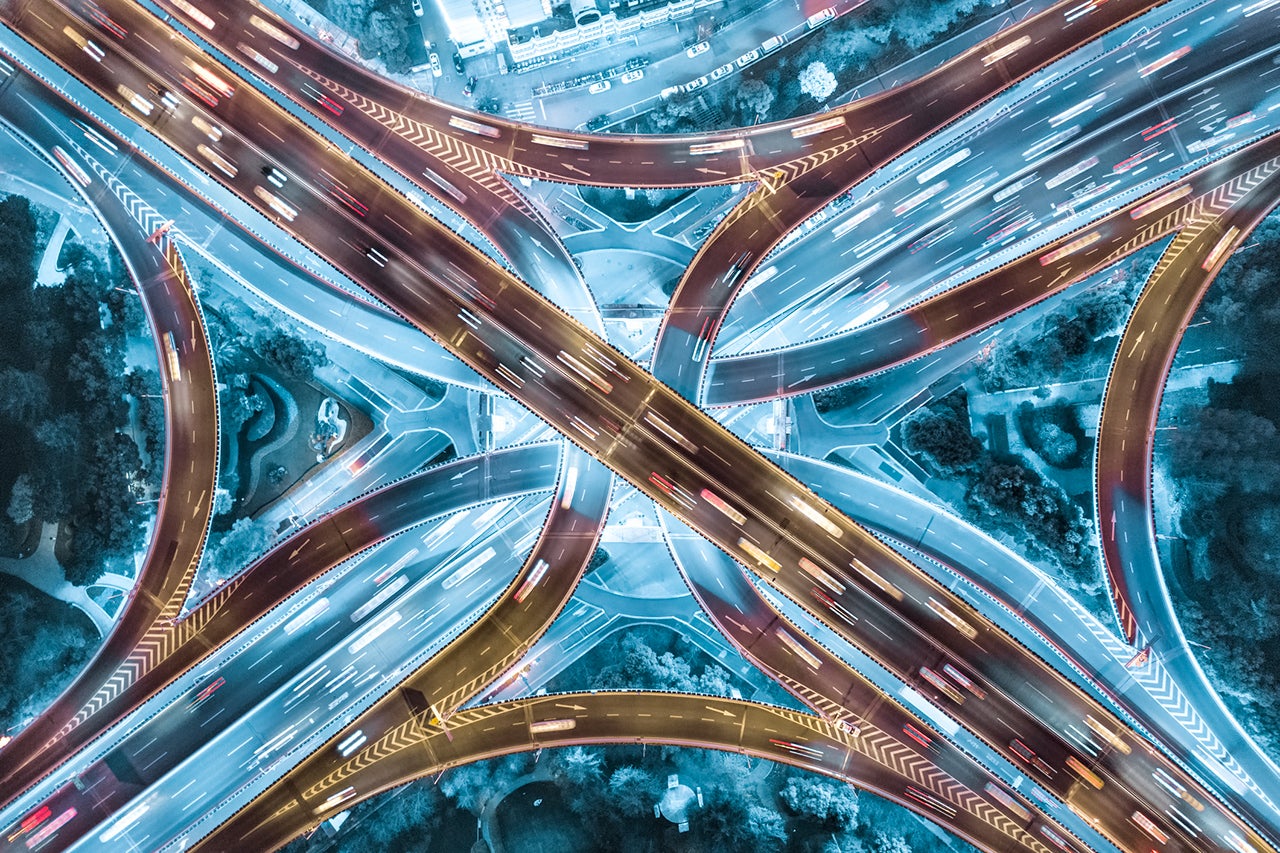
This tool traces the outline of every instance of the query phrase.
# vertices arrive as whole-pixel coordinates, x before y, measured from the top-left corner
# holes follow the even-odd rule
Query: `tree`
[[[593,687],[600,689],[659,689],[689,691],[693,689],[694,683],[688,662],[668,652],[659,655],[638,636],[629,633],[621,642],[621,659],[618,663],[602,668],[596,677]]]
[[[609,790],[613,807],[622,815],[628,817],[640,817],[651,813],[652,807],[660,799],[661,791],[658,778],[652,773],[644,768],[628,765],[615,770],[609,780]]]
[[[603,754],[599,750],[580,747],[571,747],[556,753],[557,763],[554,771],[558,782],[564,786],[581,787],[598,784],[602,777]]]
[[[1052,465],[1061,467],[1067,465],[1076,455],[1078,448],[1078,443],[1075,437],[1056,424],[1047,422],[1038,424],[1037,433],[1038,451],[1045,461]]]
[[[33,487],[32,478],[29,473],[23,473],[16,478],[12,486],[10,499],[7,509],[7,515],[15,524],[24,525],[34,517]]]
[[[858,815],[858,802],[856,793],[850,785],[822,777],[810,776],[802,777],[790,776],[780,793],[780,797],[790,811],[797,816],[810,818],[821,824],[826,831],[843,832],[855,826]]]
[[[0,415],[6,416],[23,423],[30,423],[36,416],[47,412],[50,400],[50,391],[48,383],[43,376],[33,371],[7,367],[0,371],[0,388],[5,389],[0,396]]]
[[[824,62],[816,61],[809,64],[800,74],[799,83],[801,91],[819,101],[823,101],[835,91],[837,84],[835,77],[831,73]]]
[[[739,84],[734,96],[734,102],[741,122],[747,124],[763,121],[767,118],[770,109],[775,99],[775,92],[761,80],[749,78],[743,78]]]
[[[973,469],[982,457],[982,445],[972,434],[969,424],[967,409],[967,395],[962,387],[931,406],[919,409],[904,422],[902,430],[905,448],[910,452],[929,456],[945,475]]]
[[[407,29],[410,24],[407,11],[401,4],[391,3],[371,11],[359,34],[359,51],[364,58],[380,58],[392,73],[405,73],[410,66]]]
[[[36,267],[36,248],[35,243],[37,226],[30,202],[24,197],[10,194],[0,201],[0,234],[5,250],[0,256],[0,290],[10,291],[28,288],[34,282]]]
[[[458,808],[477,814],[481,813],[491,797],[497,794],[505,794],[506,790],[502,783],[523,775],[531,764],[527,755],[514,754],[499,758],[478,761],[449,769],[440,779],[439,788],[444,795],[454,800]]]
[[[781,850],[786,837],[784,821],[776,811],[749,801],[734,790],[715,784],[710,790],[704,790],[704,807],[697,819],[698,828],[706,840],[708,848],[729,853],[758,853]]]
[[[255,336],[254,343],[257,352],[271,364],[276,367],[287,377],[302,381],[309,381],[313,376],[315,370],[328,364],[327,356],[319,345],[293,336],[281,330],[276,329],[268,332],[262,332]]]
[[[252,561],[265,552],[276,536],[269,523],[245,517],[236,520],[228,531],[221,536],[216,548],[212,549],[209,566],[213,580],[226,580],[236,575]]]

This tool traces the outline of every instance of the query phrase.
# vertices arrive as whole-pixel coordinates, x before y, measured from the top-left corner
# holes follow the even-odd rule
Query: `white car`
[[[442,67],[437,53],[431,52],[429,58],[432,72],[435,77],[442,77]]]
[[[761,46],[761,50],[765,53],[768,53],[782,46],[786,40],[784,36],[776,35],[766,40]]]
[[[625,73],[619,77],[621,84],[629,84],[643,79],[644,75],[643,70],[637,69]]]
[[[608,81],[598,81],[590,86],[588,90],[590,94],[599,94],[608,91],[611,87],[611,83]]]
[[[731,73],[734,69],[734,63],[727,63],[712,71],[710,75],[711,80],[718,80]]]
[[[420,17],[424,16],[424,9],[420,0],[411,0],[411,7],[415,16]]]
[[[702,41],[692,46],[686,50],[686,53],[689,58],[694,58],[709,50],[710,46],[708,41]]]
[[[737,66],[741,68],[746,66],[757,59],[761,56],[761,48],[757,48],[739,57],[736,61]]]
[[[683,88],[683,91],[688,92],[694,91],[708,85],[708,77],[704,75],[686,83]]]

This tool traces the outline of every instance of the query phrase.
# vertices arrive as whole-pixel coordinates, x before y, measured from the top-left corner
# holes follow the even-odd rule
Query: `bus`
[[[214,22],[211,17],[186,0],[172,0],[173,5],[184,13],[201,26],[207,30],[212,30],[214,26]]]
[[[451,116],[448,123],[451,127],[474,134],[496,139],[501,135],[498,129],[488,125],[465,118],[457,116]]]
[[[1031,812],[1027,809],[1010,794],[992,782],[987,782],[984,789],[990,797],[1002,805],[1016,816],[1025,821],[1030,819]]]
[[[776,573],[780,571],[782,567],[778,562],[765,552],[757,545],[744,537],[739,537],[736,545],[762,565]]]
[[[540,734],[552,732],[573,730],[576,726],[576,720],[572,719],[549,719],[551,720],[536,721],[530,722],[529,729],[531,734]]]
[[[874,214],[881,208],[880,202],[876,202],[836,225],[832,230],[832,236],[837,238],[842,236],[864,222]]]
[[[404,575],[400,575],[353,612],[350,617],[353,622],[359,622],[385,603],[401,589],[405,587],[408,581]]]
[[[284,200],[260,186],[254,186],[254,193],[259,199],[266,203],[269,208],[282,217],[291,222],[295,219],[298,211]]]
[[[795,637],[781,627],[775,629],[775,632],[782,643],[794,654],[814,670],[818,670],[822,662]]]
[[[465,203],[468,197],[459,190],[459,189],[432,170],[428,168],[421,174],[447,193],[460,203]]]
[[[1131,218],[1135,220],[1139,219],[1150,213],[1165,207],[1185,197],[1191,193],[1191,186],[1183,184],[1137,206],[1130,211]]]
[[[299,41],[279,27],[255,14],[250,16],[250,24],[257,29],[293,50],[299,48]]]
[[[951,168],[967,159],[972,151],[966,147],[952,154],[918,174],[916,178],[918,184],[925,185]]]
[[[957,615],[950,609],[930,596],[927,603],[930,609],[971,641],[977,637],[977,632],[975,628]]]
[[[1169,838],[1165,833],[1140,811],[1135,811],[1132,815],[1133,822],[1149,835],[1163,845],[1168,842]]]
[[[1072,770],[1093,788],[1100,789],[1103,787],[1103,780],[1074,756],[1069,756],[1066,760],[1066,766]]]
[[[846,119],[842,115],[832,117],[808,123],[792,129],[791,134],[793,138],[797,139],[809,137],[831,130],[846,126]]]
[[[690,145],[689,153],[692,155],[702,155],[720,153],[728,151],[739,150],[746,148],[747,144],[746,140],[741,138],[706,143],[694,144]]]
[[[695,453],[699,447],[692,442],[651,411],[647,411],[644,420],[671,441],[690,454]]]
[[[1046,266],[1062,258],[1080,251],[1101,239],[1100,232],[1094,231],[1073,240],[1041,257],[1040,262],[1042,266]]]
[[[800,568],[820,583],[839,595],[845,591],[845,586],[828,572],[807,558],[803,556],[799,562]]]
[[[548,564],[544,559],[539,559],[536,563],[525,582],[521,586],[515,594],[513,599],[517,602],[522,602],[527,596],[539,583],[546,574],[548,568]]]
[[[1206,257],[1202,265],[1202,269],[1208,271],[1217,263],[1225,252],[1233,243],[1239,233],[1239,228],[1232,225],[1223,235]]]
[[[220,171],[230,178],[234,178],[238,172],[237,167],[222,155],[203,143],[197,144],[197,152],[206,158]]]
[[[173,331],[165,332],[164,340],[166,359],[169,371],[172,378],[176,381],[180,381],[181,377],[181,371]]]
[[[850,563],[851,567],[874,585],[899,602],[903,599],[903,592],[887,581],[869,567],[861,560],[855,557]]]
[[[1101,723],[1090,715],[1086,715],[1085,721],[1088,727],[1102,740],[1122,753],[1126,755],[1130,754],[1131,749],[1127,743],[1108,727]]]
[[[703,488],[699,494],[702,498],[739,526],[744,524],[746,519],[744,515],[730,505],[716,494],[709,489]]]
[[[999,48],[984,56],[983,61],[984,66],[990,66],[1010,56],[1014,53],[1030,44],[1031,40],[1030,36],[1025,35]]]
[[[788,501],[791,506],[819,526],[832,538],[839,539],[842,535],[842,530],[829,519],[819,510],[811,506],[801,498],[793,495]]]
[[[613,385],[577,358],[562,350],[558,354],[557,359],[567,366],[605,394],[611,393]]]
[[[1087,171],[1099,163],[1099,158],[1095,156],[1091,156],[1062,171],[1045,182],[1045,189],[1052,189],[1071,180]]]
[[[544,134],[535,133],[531,135],[531,141],[535,144],[552,147],[576,150],[589,150],[589,142],[585,140],[572,139],[556,136],[552,136]]]
[[[579,473],[577,465],[572,465],[566,474],[564,484],[564,488],[560,503],[561,509],[569,509],[576,490],[577,479]]]
[[[238,42],[237,48],[241,53],[269,72],[275,74],[278,70],[278,65],[256,49],[242,42]]]
[[[957,704],[963,704],[964,700],[964,696],[953,686],[937,673],[926,667],[919,667],[919,673],[922,678],[932,686],[945,695]]]
[[[329,598],[321,597],[313,602],[285,625],[283,629],[286,635],[291,635],[297,632],[324,613],[329,607]]]
[[[53,146],[51,150],[57,160],[70,175],[80,184],[87,187],[91,181],[90,177],[81,166],[77,163],[59,146]]]
[[[220,77],[211,72],[201,64],[189,58],[184,58],[183,64],[191,71],[205,84],[225,98],[230,98],[234,93],[234,88]]]

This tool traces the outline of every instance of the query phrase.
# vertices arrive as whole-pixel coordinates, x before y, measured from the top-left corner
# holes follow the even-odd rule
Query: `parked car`
[[[453,64],[457,73],[461,74],[465,73],[462,57],[459,53],[455,52],[453,56]]]
[[[686,53],[689,58],[694,58],[709,50],[710,46],[708,41],[702,41],[690,47],[686,50]]]
[[[415,16],[420,17],[424,16],[424,9],[420,0],[411,0],[411,7]]]
[[[611,88],[611,83],[606,80],[604,81],[599,81],[591,85],[588,90],[590,94],[597,94],[605,92]]]
[[[731,73],[734,69],[734,63],[727,63],[712,71],[710,75],[710,80],[718,80]]]
[[[761,49],[764,53],[768,53],[782,46],[786,42],[785,37],[778,35],[768,39],[761,45]]]
[[[704,75],[686,83],[683,88],[683,91],[688,92],[694,91],[708,85],[708,76]]]
[[[438,54],[434,52],[431,52],[429,57],[433,75],[436,77],[442,76],[442,69]]]
[[[741,68],[744,67],[757,59],[763,54],[760,48],[756,48],[741,56],[736,60],[736,64]]]
[[[623,84],[629,84],[641,80],[644,76],[643,70],[637,69],[635,70],[629,71],[620,76],[620,82]]]

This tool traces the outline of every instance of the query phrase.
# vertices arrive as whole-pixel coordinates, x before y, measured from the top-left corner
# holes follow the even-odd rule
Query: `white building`
[[[569,0],[572,23],[552,17],[552,0],[435,0],[453,40],[464,57],[484,53],[506,43],[514,63],[526,62],[611,38],[627,38],[644,28],[682,19],[692,15],[697,9],[720,6],[722,0],[672,0],[664,4],[656,4],[638,13],[620,16],[613,10],[602,12],[602,8],[614,5],[605,0]]]

